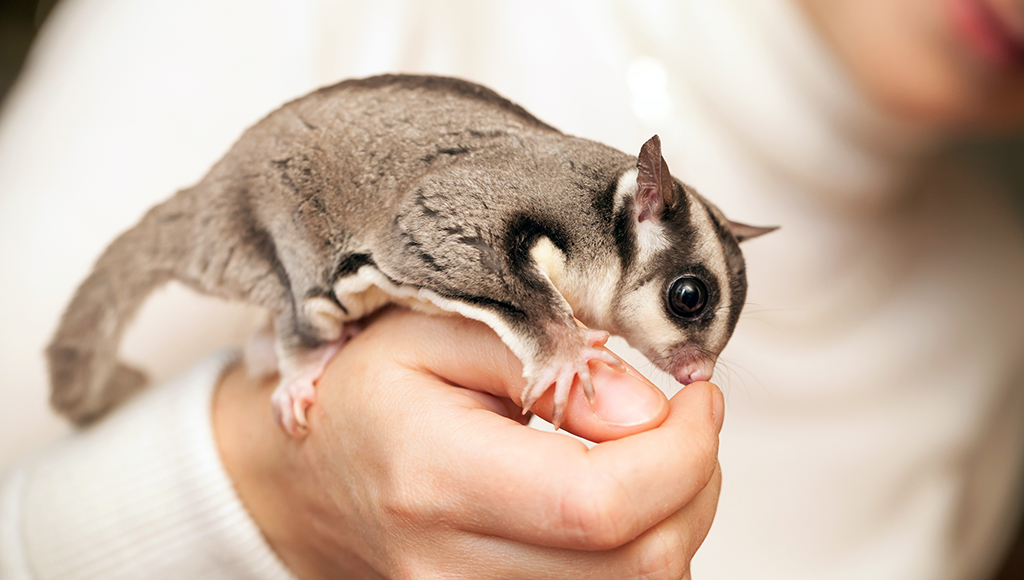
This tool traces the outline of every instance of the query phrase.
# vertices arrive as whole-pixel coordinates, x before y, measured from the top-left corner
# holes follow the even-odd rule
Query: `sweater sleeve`
[[[146,391],[100,424],[73,434],[15,466],[0,479],[0,578],[7,580],[40,580],[100,578],[108,580],[149,578],[290,580],[294,578],[277,558],[242,505],[219,458],[212,427],[211,410],[213,390],[223,371],[236,357],[228,352],[208,359],[177,379]]]

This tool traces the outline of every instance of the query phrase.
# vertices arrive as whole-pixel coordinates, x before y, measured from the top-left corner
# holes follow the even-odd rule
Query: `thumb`
[[[632,367],[623,362],[623,370],[617,370],[599,361],[591,361],[590,368],[595,392],[593,405],[588,401],[578,380],[574,382],[569,398],[562,427],[569,432],[594,442],[608,441],[653,428],[661,424],[669,413],[668,400],[662,391]],[[534,404],[533,411],[545,420],[549,420],[553,413],[553,395],[550,389]]]

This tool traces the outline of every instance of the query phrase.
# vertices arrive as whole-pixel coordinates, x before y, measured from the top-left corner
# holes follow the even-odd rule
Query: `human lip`
[[[973,51],[984,59],[996,65],[1003,66],[1024,65],[1024,32],[1015,30],[1000,13],[983,0],[948,0],[946,3],[950,11],[954,28]]]

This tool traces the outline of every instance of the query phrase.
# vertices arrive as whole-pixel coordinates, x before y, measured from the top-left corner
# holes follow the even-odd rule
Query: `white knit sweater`
[[[289,580],[293,578],[270,550],[260,532],[240,502],[219,459],[210,419],[213,387],[227,364],[235,358],[228,353],[210,358],[174,381],[149,390],[97,426],[54,443],[17,467],[0,481],[0,578],[7,580],[75,580],[79,579],[130,580],[176,578],[223,580]]]
[[[633,152],[653,133],[660,133],[671,171],[709,196],[733,219],[783,228],[745,246],[751,288],[747,309],[715,375],[726,392],[728,415],[720,449],[725,481],[715,525],[693,564],[696,578],[956,580],[983,578],[996,563],[1017,515],[1024,458],[1024,310],[1019,306],[1024,280],[1024,237],[1019,221],[982,178],[960,169],[954,160],[928,161],[932,138],[910,130],[874,111],[847,81],[796,9],[784,0],[659,1],[332,2],[325,0],[66,0],[60,4],[0,122],[0,319],[0,414],[0,453],[32,452],[6,486],[3,549],[26,545],[63,527],[61,504],[24,491],[26,478],[44,473],[24,466],[69,463],[105,482],[104,449],[125,446],[115,425],[47,452],[37,449],[60,425],[45,411],[45,377],[39,353],[65,301],[103,245],[153,203],[198,179],[248,124],[287,99],[342,78],[396,70],[455,74],[489,85],[556,127]],[[195,298],[174,287],[151,301],[126,340],[125,355],[161,378],[174,376],[207,351],[243,338],[250,312]],[[196,513],[178,520],[127,521],[103,534],[77,527],[99,553],[142,557],[125,538],[163,528],[184,542],[220,512]],[[180,502],[174,471],[135,480],[136,492]],[[242,575],[273,560],[251,544],[218,562]],[[252,538],[251,524],[235,512],[204,537]],[[220,472],[205,463],[195,489],[226,491],[215,503],[233,504]],[[200,574],[184,551],[179,574],[169,561],[166,578]],[[121,421],[145,423],[154,406],[138,405]],[[94,444],[97,462],[58,451]],[[189,399],[198,415],[208,402]]]

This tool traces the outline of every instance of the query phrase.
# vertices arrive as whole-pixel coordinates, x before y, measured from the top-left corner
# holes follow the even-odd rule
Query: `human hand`
[[[593,367],[597,398],[593,409],[577,388],[573,390],[563,428],[600,443],[592,449],[568,437],[527,428],[516,403],[524,386],[521,365],[486,325],[456,317],[431,317],[403,310],[388,310],[346,346],[329,365],[318,385],[318,401],[310,410],[310,434],[300,441],[290,438],[274,425],[269,402],[275,379],[249,380],[240,369],[228,375],[217,390],[213,422],[223,460],[245,505],[285,564],[304,580],[335,578],[689,578],[688,563],[710,528],[721,486],[716,449],[724,412],[721,392],[709,383],[693,383],[669,401],[633,369],[621,374],[597,362]],[[550,392],[533,407],[541,417],[551,416]]]

